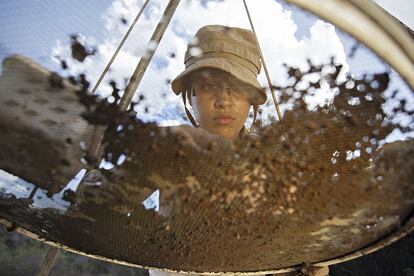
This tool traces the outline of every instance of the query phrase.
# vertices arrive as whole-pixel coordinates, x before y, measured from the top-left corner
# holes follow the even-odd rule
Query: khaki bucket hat
[[[260,52],[255,37],[251,31],[242,28],[228,27],[220,25],[208,25],[201,28],[196,34],[194,39],[195,43],[188,44],[184,62],[185,66],[185,70],[172,81],[172,90],[178,95],[186,90],[185,81],[189,74],[199,69],[206,68],[214,68],[222,70],[229,73],[239,80],[253,87],[256,92],[252,100],[252,104],[259,105],[265,103],[267,98],[266,93],[258,81],[257,77],[261,69]]]

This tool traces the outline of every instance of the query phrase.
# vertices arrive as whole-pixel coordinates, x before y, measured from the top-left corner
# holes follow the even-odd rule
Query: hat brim
[[[258,105],[265,104],[267,97],[265,91],[260,84],[257,79],[256,75],[248,69],[242,65],[226,58],[215,57],[213,58],[207,58],[201,59],[197,61],[188,67],[172,81],[171,85],[173,90],[177,95],[185,91],[186,88],[184,84],[185,78],[189,76],[189,74],[203,68],[215,68],[229,73],[233,76],[240,81],[245,83],[253,87],[256,92],[252,97],[252,104]]]

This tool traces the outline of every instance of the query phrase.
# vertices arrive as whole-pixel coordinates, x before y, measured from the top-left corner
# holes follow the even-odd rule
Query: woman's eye
[[[212,91],[217,89],[217,86],[215,85],[206,85],[205,88],[207,90]]]
[[[232,93],[237,93],[241,91],[242,90],[238,87],[236,86],[232,86],[231,85],[230,90]]]

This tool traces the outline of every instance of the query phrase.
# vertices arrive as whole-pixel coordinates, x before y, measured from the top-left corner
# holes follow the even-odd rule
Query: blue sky
[[[84,1],[80,0],[66,1],[42,0],[16,0],[12,1],[0,1],[0,60],[13,53],[19,53],[29,56],[43,65],[53,70],[59,69],[56,63],[52,61],[51,56],[52,47],[55,45],[57,40],[68,43],[70,34],[76,33],[80,33],[86,37],[93,37],[99,41],[105,34],[105,30],[103,16],[111,6],[113,0],[92,0]],[[404,1],[378,0],[377,2],[404,22],[413,28],[414,24],[414,18],[411,16],[414,12],[414,1]],[[309,35],[310,27],[314,24],[316,19],[311,17],[298,16],[297,9],[293,7],[288,7],[292,11],[292,17],[297,23],[297,29],[295,36],[299,39]],[[156,55],[154,59],[156,66],[161,67],[168,61],[162,56]],[[207,7],[208,0],[202,0],[203,7]]]
[[[86,73],[93,85],[129,24],[143,4],[144,0],[80,0],[66,1],[44,0],[0,1],[0,60],[13,53],[19,53],[30,57],[50,70],[58,71],[64,75]],[[268,66],[274,83],[281,84],[286,78],[282,63],[301,67],[309,56],[318,63],[325,62],[332,56],[355,74],[383,71],[385,67],[376,57],[367,51],[359,51],[357,58],[347,60],[346,56],[354,44],[354,40],[327,24],[323,24],[315,17],[306,15],[293,6],[279,5],[274,0],[248,1]],[[183,0],[180,5],[136,93],[145,95],[148,100],[137,111],[141,119],[154,120],[168,124],[184,123],[180,99],[173,94],[166,80],[174,78],[184,67],[182,61],[187,42],[201,25],[216,23],[249,28],[248,22],[240,1],[231,0],[221,1],[214,0],[195,1]],[[108,83],[112,78],[122,85],[132,73],[141,56],[145,51],[150,37],[165,7],[167,0],[152,0],[137,25],[101,86],[99,91],[104,95],[110,92]],[[377,2],[409,26],[414,26],[414,2],[398,0],[378,0]],[[97,47],[99,52],[81,64],[70,59],[69,35],[80,34],[83,42],[88,45]],[[57,54],[68,61],[70,68],[69,72],[63,72],[54,58]],[[273,112],[272,107],[264,109],[264,117]],[[263,72],[258,78],[262,83],[266,83]],[[128,24],[121,24],[121,18],[128,19]],[[396,78],[397,87],[405,85]],[[176,58],[169,58],[170,53],[176,53]],[[147,108],[151,111],[148,113],[142,112]]]
[[[86,36],[90,36],[101,37],[104,31],[102,16],[109,7],[113,0],[90,0],[86,1],[78,0],[66,1],[44,0],[13,0],[13,1],[0,1],[0,60],[3,60],[6,56],[16,52],[30,56],[41,63],[47,66],[54,66],[50,59],[50,51],[56,39],[64,41],[68,39],[69,34],[81,32]],[[396,0],[378,0],[377,3],[381,5],[391,13],[413,29],[414,27],[414,1]],[[309,26],[313,23],[313,19],[308,20],[302,20],[297,35],[308,35]],[[203,0],[204,3],[209,1]],[[295,19],[295,12],[293,16]]]
[[[102,22],[102,15],[109,6],[112,0],[90,0],[86,1],[78,0],[64,1],[42,0],[16,0],[12,1],[0,1],[0,60],[13,53],[18,53],[30,56],[45,66],[50,66],[54,65],[50,58],[51,48],[56,39],[66,41],[71,33],[78,33],[81,29],[83,34],[100,37],[103,31]]]
[[[87,73],[92,83],[96,80],[116,46],[128,26],[121,23],[121,18],[127,19],[129,24],[143,4],[144,0],[80,0],[66,1],[44,0],[0,1],[0,60],[13,53],[26,55],[51,70],[67,74]],[[261,1],[248,1],[262,47],[274,82],[280,84],[286,79],[284,71],[280,65],[285,62],[295,66],[302,66],[308,56],[318,62],[326,61],[333,55],[353,73],[384,71],[385,66],[368,51],[352,60],[345,58],[354,44],[353,40],[326,24],[321,24],[316,17],[304,15],[299,9],[292,6],[278,5],[272,0]],[[194,4],[196,1],[182,0],[170,25],[137,92],[152,100],[139,107],[138,114],[145,120],[168,121],[164,123],[184,123],[180,118],[180,99],[173,94],[166,80],[174,78],[184,67],[182,61],[187,42],[201,25],[214,23],[233,25],[249,28],[247,19],[240,1],[228,0],[224,1],[210,0],[200,1],[201,5]],[[145,51],[149,39],[165,7],[167,0],[152,0],[145,11],[145,16],[139,22],[100,88],[100,92],[104,95],[109,93],[108,80],[115,79],[120,85],[131,75],[140,57]],[[75,33],[80,34],[82,40],[88,45],[98,47],[98,54],[89,58],[82,64],[70,60],[69,36]],[[414,20],[412,16],[414,9],[414,1],[404,1],[378,0],[377,2],[409,26],[414,26]],[[69,72],[62,72],[57,61],[52,58],[57,55],[66,58],[70,66]],[[265,109],[264,115],[273,112],[271,108]],[[266,83],[263,73],[259,78],[262,83]],[[173,51],[176,55],[175,59],[168,57]],[[150,109],[149,113],[142,112],[146,108]]]

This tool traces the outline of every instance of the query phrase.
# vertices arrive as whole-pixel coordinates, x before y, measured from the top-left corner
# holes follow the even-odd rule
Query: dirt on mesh
[[[383,94],[389,83],[388,74],[376,74],[357,79],[349,78],[341,83],[338,79],[341,67],[333,63],[322,66],[309,65],[309,71],[303,72],[296,68],[286,68],[293,83],[289,87],[276,87],[282,93],[281,104],[288,103],[294,107],[285,113],[282,122],[274,122],[264,127],[257,126],[254,135],[247,135],[236,144],[214,143],[201,149],[189,146],[167,128],[137,120],[133,108],[125,112],[118,110],[115,105],[88,94],[86,88],[78,91],[80,102],[88,108],[82,116],[92,124],[107,126],[102,145],[102,154],[106,161],[116,164],[122,159],[126,159],[112,169],[96,169],[87,174],[75,194],[67,194],[64,198],[72,203],[64,214],[53,209],[35,209],[11,195],[1,194],[1,216],[45,238],[88,253],[144,266],[201,272],[260,271],[284,268],[330,259],[355,251],[380,239],[403,224],[413,211],[414,147],[412,140],[396,142],[381,146],[380,142],[397,127],[403,132],[411,130],[392,124],[392,116],[385,114],[382,107],[385,101]],[[304,99],[326,84],[337,92],[331,104],[310,111]],[[155,190],[159,190],[159,209],[147,208],[143,203]],[[298,84],[307,74],[320,74],[319,82],[310,82],[306,89],[298,89]],[[402,104],[396,113],[412,115]],[[99,159],[87,158],[93,168]]]

